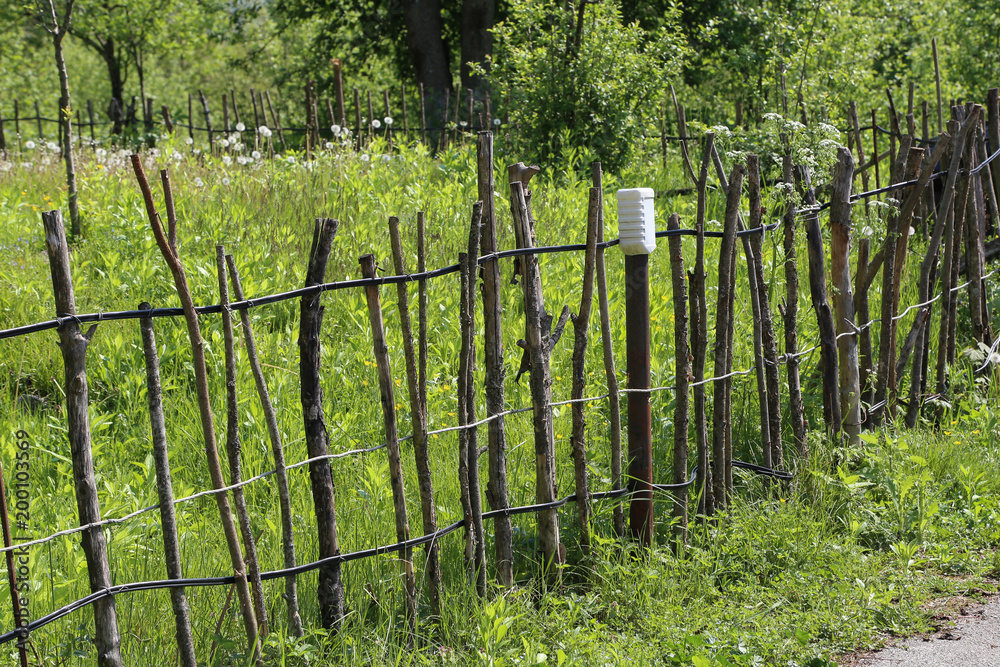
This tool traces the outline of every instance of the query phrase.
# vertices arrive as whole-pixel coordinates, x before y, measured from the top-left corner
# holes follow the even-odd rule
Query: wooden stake
[[[147,400],[151,423],[153,451],[166,570],[168,579],[182,579],[183,575],[177,531],[165,422],[162,402],[159,363],[152,318],[142,318],[140,324],[146,372]],[[170,593],[175,622],[175,633],[180,664],[184,667],[197,667],[189,610],[184,588],[171,588]],[[139,305],[139,310],[151,310],[151,304],[144,302]]]
[[[281,435],[275,410],[273,406],[263,373],[250,318],[249,309],[244,308],[240,312],[241,322],[247,354],[257,391],[263,410],[274,461],[276,482],[278,490],[282,533],[283,563],[284,568],[289,569],[296,567],[296,561],[291,502]],[[285,589],[284,596],[287,608],[288,633],[294,637],[304,636],[298,602],[296,576],[291,575],[285,578]],[[231,255],[226,255],[226,260],[233,286],[234,297],[239,301],[243,301],[245,297],[234,259]]]
[[[744,165],[736,164],[732,171],[725,188],[727,195],[723,237],[720,248],[718,291],[716,315],[714,366],[714,383],[712,447],[713,451],[712,474],[713,496],[716,510],[727,506],[726,469],[726,434],[732,427],[726,411],[725,395],[727,379],[721,379],[727,372],[731,351],[728,345],[728,333],[730,326],[732,291],[732,275],[735,269],[735,250],[737,221],[743,181],[746,171]]]
[[[786,363],[786,374],[789,391],[789,412],[794,441],[800,457],[807,457],[806,442],[807,423],[805,416],[801,390],[797,337],[798,292],[799,286],[796,251],[796,208],[794,199],[790,195],[787,199],[783,219],[783,242],[785,286],[785,297],[782,312],[784,323],[784,331]],[[791,155],[785,155],[783,159],[783,181],[787,187],[794,187],[793,165]]]
[[[668,239],[671,268],[674,312],[675,382],[674,439],[673,456],[673,485],[684,484],[687,480],[688,470],[689,380],[691,369],[688,340],[687,287],[685,280],[682,240],[678,234]],[[677,489],[673,495],[673,529],[675,541],[681,545],[687,542],[688,507],[688,490],[685,486]],[[679,230],[679,216],[675,212],[668,220],[667,230]]]
[[[421,82],[419,86],[420,114],[421,124],[421,140],[426,146],[427,142],[427,125],[426,118],[425,95],[423,83]]]
[[[590,531],[590,517],[591,511],[589,477],[587,466],[585,405],[583,401],[586,384],[585,361],[589,337],[590,315],[592,309],[597,249],[597,232],[601,199],[600,189],[591,187],[588,211],[588,223],[581,304],[578,313],[571,317],[574,326],[573,377],[571,399],[578,401],[572,404],[572,431],[571,442],[574,465],[577,518],[580,532],[580,544],[584,554],[589,556],[591,548]]]
[[[213,133],[210,116],[208,99],[200,89],[198,92],[201,102],[206,125],[206,129],[210,146],[212,145]]]
[[[334,122],[346,128],[346,115],[343,83],[342,68],[342,62],[338,57],[331,61],[333,69],[334,86],[336,105],[336,118]]]
[[[397,297],[404,353],[414,448],[414,455],[417,471],[422,513],[424,534],[429,535],[437,531],[437,517],[427,438],[426,410],[422,402],[410,315],[407,283],[400,281],[397,285]],[[431,614],[439,618],[441,613],[440,604],[441,574],[439,558],[439,547],[436,540],[427,545],[427,565]],[[407,275],[399,229],[399,219],[394,216],[389,218],[389,227],[395,274]]]
[[[227,430],[226,449],[229,464],[231,484],[240,484],[242,480],[241,459],[241,442],[239,432],[239,412],[236,388],[236,365],[234,340],[229,295],[224,246],[216,245],[216,257],[222,313],[225,355],[226,381]],[[248,575],[254,600],[254,608],[261,637],[266,637],[268,630],[268,618],[263,593],[257,550],[244,493],[242,487],[238,487],[233,490],[233,499],[237,518],[243,539]]]
[[[551,379],[549,371],[549,359],[553,337],[545,322],[551,322],[545,312],[537,254],[524,257],[522,282],[527,328],[527,348],[530,366],[530,385],[532,399],[536,470],[536,504],[552,503],[557,497],[555,474],[554,436],[551,408]],[[548,576],[561,577],[561,567],[565,561],[564,549],[560,543],[557,511],[553,508],[538,511],[539,541],[544,560],[544,568]],[[512,194],[512,210],[518,248],[533,248],[533,236],[525,190],[521,179],[510,182]]]
[[[365,292],[373,338],[373,352],[379,377],[380,393],[389,463],[390,479],[393,495],[397,542],[410,540],[404,481],[395,413],[394,386],[385,336],[379,290],[378,285],[366,285]],[[412,560],[412,548],[408,547],[399,553],[404,578],[405,602],[408,635],[407,644],[412,646],[416,615],[415,577]],[[374,255],[369,254],[361,257],[359,261],[363,278],[376,278],[376,263]]]
[[[869,260],[870,252],[870,239],[865,238],[858,240],[858,256],[853,297],[856,325],[860,331],[858,335],[859,357],[859,369],[862,403],[869,405],[873,404],[874,388],[874,380],[872,376],[872,347],[868,293],[868,286],[865,282],[865,278],[870,271],[874,272],[876,268],[872,266]],[[868,423],[868,412],[862,419],[863,425]]]
[[[484,318],[484,332],[485,390],[487,415],[491,417],[505,411],[505,395],[504,384],[506,369],[503,358],[501,283],[499,262],[494,259],[484,263],[482,270],[483,279],[482,294]],[[495,181],[493,167],[493,136],[491,132],[479,132],[477,147],[477,175],[479,200],[483,202],[481,244],[481,253],[485,257],[498,251],[495,209],[494,204]],[[507,443],[504,417],[497,417],[488,424],[488,480],[486,496],[492,510],[503,510],[509,507],[507,475]],[[512,528],[509,515],[498,515],[494,521],[495,553],[498,583],[505,588],[513,585],[513,561]]]
[[[944,130],[942,106],[941,79],[937,47],[936,38],[932,38],[932,52],[935,74],[935,80],[937,100],[937,130],[940,135]]]
[[[609,303],[604,254],[603,248],[597,252],[595,264],[601,331],[603,357],[609,402],[609,436],[611,452],[611,473],[613,490],[622,490],[623,486],[622,473],[621,420],[619,385],[615,366],[613,342],[611,333]],[[595,162],[592,166],[593,184],[599,191],[601,198],[598,215],[597,243],[604,243],[604,215],[601,162]],[[613,516],[613,527],[616,535],[622,537],[625,533],[624,515],[621,501],[614,503]]]
[[[465,291],[466,306],[465,310],[467,319],[463,321],[466,338],[462,344],[467,353],[464,388],[466,396],[464,414],[466,424],[476,423],[475,382],[475,303],[481,230],[482,202],[477,202],[473,206],[466,260]],[[478,427],[473,427],[462,432],[466,434],[467,440],[469,490],[472,515],[472,525],[475,535],[475,545],[474,556],[476,589],[482,597],[486,592],[485,533],[483,526],[479,469]],[[462,414],[460,404],[460,419]]]
[[[839,387],[836,336],[836,327],[831,308],[828,302],[824,257],[823,239],[817,212],[806,215],[805,221],[809,267],[810,290],[813,307],[816,312],[819,332],[823,370],[824,417],[827,428],[837,435],[841,429],[841,412],[839,400]],[[806,167],[801,167],[797,175],[797,189],[804,192],[803,200],[806,206],[816,206],[816,199]]]
[[[705,396],[704,373],[707,345],[707,305],[705,285],[704,252],[704,233],[707,204],[707,180],[714,144],[714,133],[706,133],[698,182],[698,196],[696,230],[696,258],[693,270],[690,274],[691,314],[690,318],[692,367],[692,377],[694,384],[694,407],[698,473],[696,482],[699,499],[698,513],[704,516],[711,515],[714,511],[711,483],[711,460],[708,444],[707,420]]]
[[[65,371],[64,384],[69,445],[72,461],[74,487],[80,524],[84,525],[101,521],[100,505],[95,477],[88,412],[89,396],[86,369],[86,352],[98,325],[93,325],[83,334],[77,320],[68,246],[61,211],[54,210],[42,213],[47,253],[50,265],[57,317],[62,318],[58,330]],[[95,640],[98,667],[120,667],[122,663],[115,602],[113,597],[104,597],[93,603],[95,626]],[[102,528],[87,529],[81,535],[91,591],[96,592],[112,586],[105,539]]]
[[[305,429],[307,453],[310,459],[318,459],[309,464],[310,479],[317,524],[318,555],[320,559],[333,557],[340,554],[337,529],[335,503],[335,491],[330,463],[328,459],[329,439],[323,412],[323,397],[320,379],[320,331],[323,313],[320,291],[302,298],[300,309],[300,329],[298,341],[300,352],[299,366],[301,389],[300,393]],[[343,588],[340,561],[318,569],[318,598],[322,627],[335,631],[339,630],[344,614]],[[339,224],[335,219],[316,218],[305,283],[306,287],[323,284],[331,249]]]
[[[7,550],[5,554],[9,587],[12,600],[12,616],[15,629],[21,629],[29,620],[22,616],[21,596],[18,589],[29,585],[26,581],[19,586],[17,579],[17,569],[15,565],[15,550]],[[7,549],[11,549],[12,541],[7,503],[7,493],[4,481],[4,474],[1,460],[0,463],[0,526],[2,526],[3,546]],[[27,652],[27,635],[22,635],[17,642],[20,667],[29,667],[29,660]],[[18,558],[28,558],[27,554],[19,551]],[[18,446],[23,442],[28,446],[27,442],[19,439]],[[19,437],[25,431],[17,431]],[[189,667],[185,663],[184,667]]]

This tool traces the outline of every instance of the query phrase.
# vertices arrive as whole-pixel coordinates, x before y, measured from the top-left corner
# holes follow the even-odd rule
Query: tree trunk
[[[74,239],[82,238],[82,232],[78,202],[75,167],[73,149],[71,113],[71,101],[68,74],[62,46],[62,40],[65,35],[57,24],[53,36],[54,54],[60,82],[59,121],[63,129],[62,133],[63,139],[62,151],[66,168],[66,178],[68,193],[68,204],[71,222],[71,232]]]
[[[444,43],[442,29],[441,4],[440,0],[403,0],[403,11],[407,34],[407,42],[415,76],[418,83],[423,84],[427,98],[431,125],[437,127],[443,125],[444,115],[444,99],[445,91],[451,91],[452,82],[448,55]]]
[[[473,73],[470,63],[487,66],[487,57],[492,53],[492,35],[490,31],[493,27],[495,19],[495,0],[463,0],[462,11],[461,55],[461,83],[463,89],[477,90],[483,86],[484,80],[481,75]]]

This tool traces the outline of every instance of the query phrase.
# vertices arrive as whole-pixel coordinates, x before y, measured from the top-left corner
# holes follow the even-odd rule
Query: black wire
[[[331,282],[232,303],[229,309],[239,311],[301,297],[312,296],[324,292],[365,286],[404,283],[439,277],[460,271],[459,264],[444,267],[420,273]],[[148,310],[127,310],[77,315],[71,318],[79,324],[86,322],[139,319],[151,317],[178,317],[183,315],[183,308],[155,308]],[[561,245],[507,250],[479,257],[479,265],[495,260],[519,256],[548,254],[586,250],[586,243]],[[0,339],[13,338],[59,327],[66,317],[0,331]],[[686,229],[656,231],[656,238],[697,234],[696,230]],[[221,304],[194,307],[197,314],[215,314],[221,312]],[[739,236],[777,229],[778,222],[768,226],[737,232]],[[602,250],[620,244],[619,238],[596,244]],[[705,236],[711,238],[722,238],[723,232],[705,232]]]
[[[19,628],[0,634],[0,645],[21,638],[95,602],[108,597],[142,591],[168,589],[230,585],[236,582],[236,576],[229,576],[160,580],[123,584],[100,590],[68,604]],[[397,552],[430,543],[463,527],[466,521],[462,519],[427,535],[396,543],[343,554],[338,554],[309,563],[290,568],[261,573],[261,580],[268,581],[301,574],[335,564]],[[490,511],[482,515],[482,519],[487,519],[559,508],[577,499],[576,493],[552,502]],[[750,470],[758,474],[772,476],[784,480],[791,479],[793,474],[733,460],[733,466]],[[614,499],[646,492],[646,490],[631,491],[626,488],[611,491],[591,493],[591,500]],[[652,485],[652,491],[667,492],[693,485],[697,477],[697,465],[691,471],[688,481],[680,484],[666,484]]]

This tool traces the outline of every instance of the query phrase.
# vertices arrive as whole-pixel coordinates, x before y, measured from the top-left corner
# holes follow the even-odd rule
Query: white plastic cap
[[[654,190],[650,188],[633,188],[617,190],[620,246],[626,255],[645,255],[650,253],[656,248],[654,208]]]

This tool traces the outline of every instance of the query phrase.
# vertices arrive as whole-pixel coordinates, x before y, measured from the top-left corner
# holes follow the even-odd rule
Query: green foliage
[[[561,160],[567,152],[577,149],[584,151],[577,158],[582,165],[599,158],[607,169],[615,172],[627,164],[638,142],[659,115],[659,99],[670,77],[677,73],[686,48],[679,30],[669,14],[665,25],[652,34],[645,33],[637,23],[624,25],[617,1],[580,4],[580,13],[555,0],[525,0],[512,4],[509,18],[494,28],[495,44],[490,66],[495,98],[514,126],[515,148],[549,166]]]

